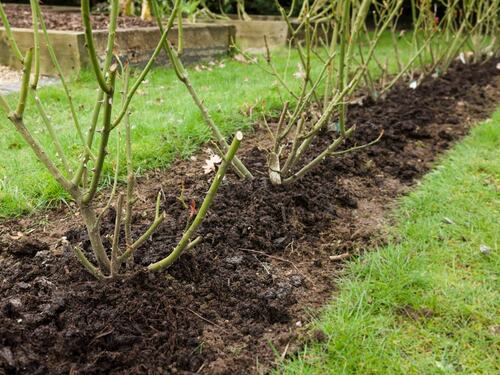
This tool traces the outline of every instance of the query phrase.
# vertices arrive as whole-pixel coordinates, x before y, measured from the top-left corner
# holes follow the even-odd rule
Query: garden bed
[[[49,35],[64,74],[75,74],[91,65],[85,46],[85,40],[80,13],[65,11],[44,10],[44,15]],[[182,56],[183,61],[190,62],[201,60],[209,60],[228,53],[235,34],[234,26],[226,25],[198,23],[184,25],[184,48]],[[128,60],[132,65],[140,66],[146,64],[153,52],[161,35],[160,31],[154,22],[145,22],[136,17],[119,17],[118,21],[119,27],[116,33],[117,48],[115,52],[120,58]],[[33,46],[33,34],[30,8],[26,6],[6,6],[5,9],[12,27],[13,34],[22,52]],[[106,29],[108,20],[108,15],[93,15],[91,20],[94,28],[94,38],[97,52],[100,57],[104,57],[108,33]],[[0,64],[18,69],[22,66],[12,53],[8,44],[4,28],[0,26]],[[55,76],[56,72],[44,43],[42,42],[40,67],[42,74]],[[178,28],[173,28],[169,34],[169,40],[176,46],[178,38]],[[155,62],[160,65],[169,65],[166,56],[163,51]]]
[[[46,25],[48,30],[79,31],[83,31],[82,19],[79,7],[47,7],[43,6],[42,11]],[[6,4],[4,8],[12,28],[32,29],[32,18],[31,7],[27,5]],[[155,27],[157,22],[153,21],[145,21],[138,17],[119,16],[118,21],[118,28],[123,29],[147,27]],[[109,19],[109,14],[101,13],[103,14],[91,14],[91,23],[94,30],[107,30]]]
[[[375,139],[383,128],[385,132],[381,142],[360,152],[329,159],[293,186],[273,187],[266,176],[266,132],[258,131],[246,139],[240,156],[252,170],[260,171],[253,182],[237,182],[235,176],[229,176],[200,230],[205,242],[186,254],[164,274],[135,273],[106,284],[96,283],[81,269],[70,250],[63,248],[58,240],[64,236],[89,248],[84,232],[71,206],[0,224],[0,368],[9,373],[146,373],[197,372],[211,374],[255,373],[272,367],[276,351],[283,355],[292,353],[300,342],[301,329],[328,299],[335,288],[333,277],[342,269],[342,258],[358,254],[380,240],[386,213],[396,198],[406,192],[430,168],[436,157],[465,135],[473,122],[487,117],[500,99],[498,60],[481,65],[455,64],[446,76],[433,80],[426,80],[415,90],[402,85],[393,89],[382,103],[351,104],[349,120],[359,126],[353,141],[359,144]],[[188,213],[179,200],[182,186],[187,202],[193,199],[199,204],[208,186],[207,176],[202,171],[204,155],[199,154],[196,161],[176,163],[169,173],[153,173],[139,183],[141,202],[152,202],[159,188],[164,192],[163,208],[169,213],[166,222],[135,258],[139,265],[145,265],[166,255],[174,246],[185,226]],[[154,206],[144,203],[138,203],[146,214],[134,218],[134,226],[139,234],[153,215]],[[332,135],[324,133],[312,154],[331,142]],[[102,229],[108,233],[114,219],[111,213]],[[320,340],[325,336],[317,331],[313,337]]]

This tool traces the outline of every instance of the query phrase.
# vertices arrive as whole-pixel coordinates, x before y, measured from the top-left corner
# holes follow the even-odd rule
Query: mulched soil
[[[265,132],[259,130],[248,137],[240,154],[257,178],[251,182],[239,182],[232,174],[228,177],[199,232],[205,239],[201,245],[185,254],[167,272],[151,275],[138,270],[113,282],[97,283],[83,272],[71,252],[59,246],[57,239],[64,235],[73,243],[81,242],[88,249],[88,241],[73,208],[65,208],[0,224],[0,370],[10,374],[141,374],[192,373],[215,374],[246,374],[271,369],[276,359],[272,347],[284,356],[295,352],[306,339],[325,339],[321,331],[305,337],[301,329],[318,311],[335,289],[334,277],[342,271],[343,265],[335,256],[350,253],[353,257],[381,240],[387,213],[397,198],[407,191],[429,169],[437,156],[467,134],[472,123],[489,115],[500,99],[498,60],[481,65],[455,65],[445,77],[427,80],[415,90],[402,86],[396,87],[383,102],[350,105],[349,121],[359,127],[351,145],[372,141],[382,129],[386,132],[379,143],[360,152],[330,159],[291,187],[272,187],[266,176]],[[204,156],[200,154],[195,162],[179,162],[167,173],[155,173],[141,180],[139,186],[140,207],[134,226],[137,233],[144,229],[154,210],[154,197],[160,188],[164,194],[163,207],[168,213],[167,221],[135,258],[137,265],[145,265],[169,253],[185,228],[188,213],[178,199],[182,186],[186,201],[200,203],[208,186],[207,177],[201,172]],[[315,147],[316,152],[330,142],[333,134],[325,133]],[[104,229],[109,232],[114,216],[110,213]]]
[[[79,31],[83,31],[82,19],[77,6],[74,11],[59,11],[42,7],[42,11],[47,29],[56,30]],[[32,21],[31,10],[28,5],[19,5],[9,4],[4,6],[11,27],[20,28],[32,28]],[[137,17],[132,17],[120,16],[118,19],[118,28],[122,29],[138,27],[156,27],[156,21],[144,21]],[[107,29],[109,17],[107,14],[91,14],[91,22],[94,30],[103,30]],[[0,20],[0,26],[3,26],[2,22]]]

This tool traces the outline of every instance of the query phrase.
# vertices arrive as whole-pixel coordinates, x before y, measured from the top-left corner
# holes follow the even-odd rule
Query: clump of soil
[[[73,11],[68,10],[62,11],[51,8],[42,7],[42,11],[47,29],[52,30],[83,31],[83,27],[81,15],[78,7]],[[32,18],[30,5],[20,5],[8,4],[4,6],[11,27],[32,29]],[[147,21],[143,20],[139,17],[135,17],[119,16],[117,22],[118,29],[122,29],[138,27],[156,27],[156,21]],[[94,30],[106,30],[108,26],[109,15],[102,13],[91,14],[91,23]],[[0,19],[0,26],[4,26],[3,25]]]
[[[209,184],[201,169],[202,155],[197,162],[178,162],[170,172],[153,174],[139,183],[140,211],[145,213],[134,218],[134,227],[138,234],[152,216],[154,197],[160,188],[164,193],[163,207],[169,214],[165,224],[137,254],[135,270],[122,278],[108,283],[95,283],[79,266],[71,252],[58,246],[57,239],[64,235],[72,242],[89,246],[85,233],[71,209],[63,209],[0,225],[0,369],[10,374],[75,373],[97,374],[188,373],[221,374],[252,373],[272,367],[275,359],[274,348],[284,355],[297,349],[299,328],[311,318],[311,313],[327,301],[334,288],[332,278],[343,268],[341,260],[359,253],[378,240],[387,207],[429,169],[437,156],[466,134],[472,121],[488,117],[499,99],[500,71],[496,68],[497,60],[481,65],[456,64],[444,78],[425,80],[415,91],[404,86],[396,87],[383,102],[349,106],[349,121],[358,125],[358,131],[350,143],[361,144],[374,140],[383,129],[385,133],[380,143],[359,152],[329,159],[293,186],[273,187],[266,176],[265,132],[256,131],[240,153],[242,158],[257,177],[253,182],[238,182],[234,176],[228,177],[199,232],[205,242],[187,253],[165,273],[146,274],[138,267],[159,259],[171,252],[185,227],[188,213],[178,198],[182,185],[187,202],[193,199],[199,205]],[[315,153],[331,140],[333,134],[325,133],[315,147]],[[114,216],[110,214],[103,229],[109,231]],[[319,331],[315,337],[325,340]]]

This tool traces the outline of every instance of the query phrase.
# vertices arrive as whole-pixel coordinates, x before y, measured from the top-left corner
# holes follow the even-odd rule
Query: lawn
[[[158,68],[153,71],[132,102],[132,120],[134,132],[134,152],[135,164],[140,172],[157,168],[166,168],[176,158],[186,158],[199,149],[201,145],[210,139],[211,133],[203,122],[199,112],[182,84],[178,82],[172,70],[167,68]],[[226,57],[214,65],[205,63],[206,70],[191,66],[189,73],[194,85],[210,110],[219,127],[228,135],[238,129],[250,130],[252,124],[261,117],[262,111],[276,111],[281,107],[282,99],[274,79],[255,64],[246,64]],[[58,204],[66,198],[65,193],[36,159],[32,151],[15,131],[4,115],[0,113],[0,128],[3,135],[0,139],[0,218],[10,217]],[[53,120],[61,142],[68,155],[78,155],[79,143],[73,128],[65,97],[60,86],[41,88],[39,94]],[[80,121],[85,127],[90,121],[96,85],[90,72],[85,72],[72,80],[71,91],[78,109]],[[296,52],[289,54],[283,49],[275,52],[274,59],[278,71],[286,70],[290,85],[297,85],[298,81],[293,77],[299,58]],[[31,99],[25,114],[26,123],[42,143],[47,146],[52,143]],[[376,54],[382,62],[388,58],[392,67],[396,67],[390,35],[384,35]],[[408,33],[400,41],[400,52],[403,59],[408,59],[409,45],[405,42],[412,36]],[[376,64],[372,64],[373,75],[377,74]],[[7,99],[13,104],[16,98],[12,95]],[[249,108],[253,114],[248,116]]]
[[[321,329],[327,336],[326,342],[310,345],[292,361],[282,365],[281,372],[288,374],[443,374],[451,373],[488,374],[499,373],[500,290],[498,281],[500,236],[500,107],[490,120],[476,126],[469,137],[453,149],[410,195],[402,199],[400,207],[395,214],[397,223],[387,246],[368,253],[350,264],[339,282],[339,291],[311,329]]]

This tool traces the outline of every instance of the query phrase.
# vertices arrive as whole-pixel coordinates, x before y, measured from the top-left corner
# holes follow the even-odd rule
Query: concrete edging
[[[285,20],[278,16],[258,16],[252,15],[250,20],[240,20],[231,15],[229,20],[209,20],[205,21],[215,24],[226,25],[235,27],[235,41],[240,48],[245,49],[259,50],[265,48],[265,37],[270,48],[277,47],[287,46],[292,35]],[[318,30],[323,39],[330,40],[328,35],[332,33],[331,27],[324,23]],[[304,31],[300,31],[295,37],[295,42],[305,39]],[[291,26],[295,29],[299,27],[300,23],[297,19],[291,19]]]
[[[206,23],[184,24],[184,52],[182,56],[183,61],[190,62],[214,58],[228,53],[232,42],[236,34],[236,28],[231,25]],[[161,36],[158,27],[145,27],[143,28],[117,29],[115,53],[121,58],[128,59],[131,64],[140,66],[145,64],[153,52]],[[85,46],[85,39],[83,31],[72,31],[48,30],[49,37],[53,45],[64,74],[74,74],[88,67],[90,63]],[[0,64],[19,69],[22,65],[12,53],[8,44],[4,27],[0,27]],[[12,32],[20,49],[24,51],[33,46],[33,30],[27,29],[13,28]],[[41,73],[45,75],[54,75],[56,72],[51,62],[50,57],[42,36],[41,57]],[[101,58],[105,55],[107,30],[98,30],[93,33],[97,52]],[[175,27],[169,34],[168,38],[176,46],[179,32]],[[168,60],[163,50],[156,63],[160,65],[168,65]]]

